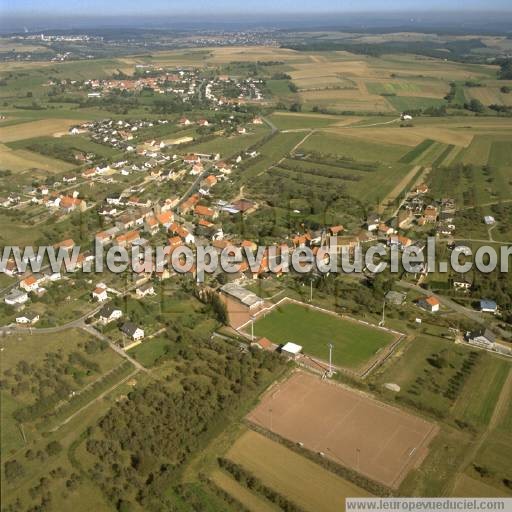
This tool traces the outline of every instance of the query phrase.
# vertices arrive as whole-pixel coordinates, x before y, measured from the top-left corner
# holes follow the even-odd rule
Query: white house
[[[136,289],[136,296],[139,298],[143,298],[149,295],[154,295],[155,293],[154,287],[153,287],[152,283],[149,282]]]
[[[16,323],[19,324],[25,325],[29,324],[32,325],[36,323],[40,318],[39,314],[31,312],[27,312],[16,317]]]
[[[138,341],[143,339],[145,334],[144,335],[144,330],[138,327],[134,324],[131,322],[125,322],[121,328],[121,331],[135,341]]]
[[[28,294],[24,291],[17,289],[5,296],[4,300],[5,304],[9,305],[14,306],[14,305],[23,304],[29,300]]]
[[[105,325],[122,317],[123,314],[121,310],[116,308],[112,304],[107,304],[99,311],[99,319],[101,323]]]
[[[92,292],[92,297],[93,299],[99,301],[97,302],[102,302],[108,300],[107,290],[105,287],[101,286],[97,286]]]

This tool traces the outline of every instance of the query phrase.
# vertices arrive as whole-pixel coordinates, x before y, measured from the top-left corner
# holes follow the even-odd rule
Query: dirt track
[[[329,458],[391,488],[397,488],[410,469],[419,465],[428,453],[428,444],[437,433],[438,427],[434,424],[390,406],[374,400],[363,394],[329,382],[304,372],[296,372],[286,382],[271,390],[248,416],[249,420],[290,440],[299,443],[314,452],[321,452]]]

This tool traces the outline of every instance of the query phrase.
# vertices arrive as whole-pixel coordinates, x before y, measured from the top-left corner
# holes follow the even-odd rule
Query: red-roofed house
[[[200,205],[197,205],[194,210],[194,213],[199,216],[203,217],[207,217],[213,219],[217,217],[218,213],[214,210],[208,207]]]
[[[433,313],[439,311],[440,307],[440,303],[438,299],[434,296],[430,296],[426,298],[422,298],[418,300],[418,306],[428,311]]]

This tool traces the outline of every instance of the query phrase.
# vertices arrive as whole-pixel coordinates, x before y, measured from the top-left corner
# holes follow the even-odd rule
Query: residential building
[[[130,337],[133,341],[138,341],[143,339],[145,334],[143,329],[137,326],[133,323],[128,321],[122,325],[121,330],[126,336]]]
[[[417,305],[423,309],[432,313],[438,312],[440,308],[440,303],[439,301],[436,297],[432,296],[428,296],[430,297],[418,299]]]

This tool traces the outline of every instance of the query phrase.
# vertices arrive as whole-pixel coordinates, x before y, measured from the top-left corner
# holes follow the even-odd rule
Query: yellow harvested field
[[[198,49],[177,50],[156,52],[152,53],[151,63],[171,62],[175,62],[187,65],[197,65],[204,61],[204,65],[209,64],[222,64],[234,61],[249,61],[254,62],[260,60],[281,60],[288,63],[292,61],[304,61],[308,56],[294,50],[281,48],[261,46],[249,46],[237,47],[210,47]]]
[[[218,470],[211,475],[211,478],[215,484],[246,507],[250,512],[276,512],[282,510],[264,498],[259,496],[240,484],[230,476],[222,471]]]
[[[499,87],[491,87],[487,86],[485,87],[472,87],[464,89],[466,93],[470,99],[476,99],[480,101],[485,105],[498,104],[498,105],[502,104],[508,106],[512,106],[512,93],[505,94],[501,92]]]
[[[416,146],[425,139],[432,139],[445,144],[450,144],[463,147],[468,147],[473,139],[473,134],[466,131],[460,131],[431,126],[423,127],[400,128],[397,124],[392,126],[363,128],[353,127],[329,127],[321,130],[333,133],[337,133],[344,136],[354,137],[374,142],[412,146]]]
[[[331,120],[334,122],[333,126],[345,126],[353,124],[361,120],[363,118],[354,116],[344,117],[335,115],[316,113],[303,112],[299,113],[290,112],[282,111],[277,111],[272,114],[273,117],[294,117],[300,119],[307,120],[308,118],[313,119],[322,119]]]
[[[343,89],[341,90],[325,90],[301,92],[299,95],[302,102],[313,105],[317,104],[323,106],[334,108],[338,110],[369,111],[390,112],[394,110],[383,96],[376,95],[364,94],[358,89]]]
[[[68,129],[71,125],[79,124],[81,121],[66,119],[53,118],[49,119],[39,120],[8,126],[0,127],[0,142],[10,142],[30,138],[52,135],[55,133]]]
[[[293,79],[307,78],[320,76],[360,77],[373,76],[366,61],[362,60],[355,60],[337,61],[332,61],[300,63],[292,63],[294,69],[290,73]]]
[[[368,492],[356,486],[306,458],[256,432],[250,431],[242,435],[235,443],[226,455],[227,458],[241,465],[251,472],[265,484],[286,496],[291,500],[310,512],[338,512],[343,509],[345,497],[358,497],[371,496]]]
[[[3,144],[0,144],[0,160],[2,168],[14,171],[25,171],[36,168],[48,171],[59,172],[68,170],[73,168],[75,165],[59,160],[55,159],[26,150],[13,150]]]
[[[355,84],[349,79],[331,75],[320,75],[313,77],[296,78],[292,80],[301,90],[335,88],[354,88]]]

